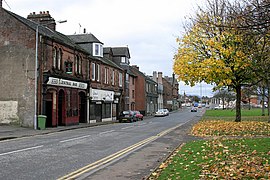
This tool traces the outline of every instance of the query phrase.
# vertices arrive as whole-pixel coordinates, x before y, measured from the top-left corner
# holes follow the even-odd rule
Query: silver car
[[[166,109],[159,109],[155,114],[156,117],[161,117],[169,115],[169,111]]]

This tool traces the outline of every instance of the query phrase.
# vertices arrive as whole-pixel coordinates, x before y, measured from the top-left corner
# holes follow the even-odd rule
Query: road
[[[177,137],[171,136],[171,140],[165,138],[170,134],[179,131],[179,129],[190,122],[197,120],[201,112],[191,113],[189,110],[172,113],[165,117],[155,117],[132,123],[117,123],[73,130],[23,138],[0,142],[0,179],[20,179],[24,180],[37,179],[106,179],[136,179],[144,177],[148,172],[142,165],[151,164],[150,168],[160,162],[154,163],[146,162],[146,155],[149,157],[154,156],[161,160],[167,156],[180,141],[176,141],[171,148],[171,144],[174,140],[172,138],[181,139],[181,137]],[[162,158],[157,156],[158,149],[162,149],[166,151],[166,155],[159,154]],[[131,168],[127,170],[122,175],[124,168]],[[112,178],[112,169],[115,175]],[[136,152],[138,156],[141,152],[141,156],[136,157]],[[128,162],[123,166],[122,162]],[[151,146],[155,148],[151,151]],[[185,131],[181,130],[182,134]]]

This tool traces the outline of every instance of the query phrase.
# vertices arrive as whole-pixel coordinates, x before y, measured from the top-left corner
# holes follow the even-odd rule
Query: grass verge
[[[207,110],[201,121],[194,125],[192,131],[192,135],[210,138],[210,140],[189,142],[175,151],[173,155],[165,162],[161,164],[157,171],[156,171],[148,178],[161,180],[166,179],[222,179],[270,179],[270,167],[269,163],[270,159],[270,123],[267,123],[268,117],[259,118],[262,110],[255,109],[251,110],[246,110],[242,111],[242,122],[234,122],[235,113],[230,110]]]
[[[270,138],[256,138],[254,139],[236,139],[232,140],[228,139],[218,139],[206,141],[196,141],[188,143],[180,149],[166,162],[161,165],[158,171],[154,172],[149,179],[156,179],[160,180],[167,179],[183,179],[187,180],[200,179],[270,179],[270,167],[269,163],[270,159],[270,146],[269,148]]]

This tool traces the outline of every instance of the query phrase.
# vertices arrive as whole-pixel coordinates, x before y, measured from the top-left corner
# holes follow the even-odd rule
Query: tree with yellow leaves
[[[203,81],[207,83],[215,84],[217,88],[226,86],[235,90],[236,94],[236,117],[235,121],[240,122],[241,120],[241,87],[245,84],[250,83],[255,74],[252,70],[252,59],[244,43],[243,45],[244,32],[236,28],[239,20],[234,18],[236,11],[236,6],[225,0],[208,0],[208,10],[204,11],[200,9],[189,28],[187,30],[185,35],[181,38],[177,39],[179,46],[178,51],[174,58],[174,72],[178,75],[178,79],[192,86]]]

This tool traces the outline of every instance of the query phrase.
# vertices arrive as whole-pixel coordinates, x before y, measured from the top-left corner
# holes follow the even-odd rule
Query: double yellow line
[[[160,133],[155,136],[152,136],[135,144],[124,149],[118,152],[108,156],[93,163],[83,167],[75,171],[60,178],[57,180],[68,180],[75,179],[84,174],[92,170],[108,163],[130,152],[135,149],[148,143],[155,140],[160,137],[165,135],[171,131],[181,126],[182,124],[166,130]]]

